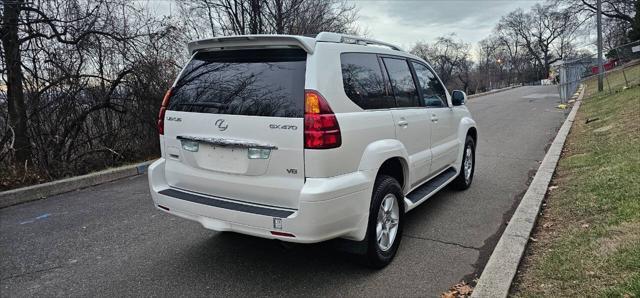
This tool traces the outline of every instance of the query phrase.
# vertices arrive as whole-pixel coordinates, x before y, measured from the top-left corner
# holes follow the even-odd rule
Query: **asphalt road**
[[[474,185],[465,192],[445,190],[408,214],[401,248],[394,262],[385,269],[377,271],[362,267],[351,255],[332,248],[326,244],[304,245],[284,245],[276,241],[260,239],[231,233],[221,233],[205,230],[199,224],[171,216],[154,209],[148,191],[146,176],[139,176],[0,210],[0,296],[224,296],[228,295],[257,296],[436,296],[461,280],[471,280],[480,273],[507,222],[565,117],[565,113],[555,108],[559,99],[556,86],[544,87],[524,87],[473,99],[467,104],[478,124],[479,140]]]

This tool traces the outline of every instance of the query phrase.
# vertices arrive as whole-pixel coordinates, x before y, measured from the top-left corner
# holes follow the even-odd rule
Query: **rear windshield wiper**
[[[177,103],[178,105],[185,106],[183,105],[190,106],[200,106],[209,107],[220,108],[224,108],[228,107],[228,104],[217,103],[209,102],[197,102],[193,103]]]

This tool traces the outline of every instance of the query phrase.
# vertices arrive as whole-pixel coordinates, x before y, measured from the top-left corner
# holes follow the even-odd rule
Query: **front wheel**
[[[392,260],[396,254],[402,237],[402,233],[404,210],[402,190],[397,180],[389,176],[383,175],[376,179],[370,210],[366,241],[367,247],[366,257],[369,265],[375,268],[382,268],[388,265]]]
[[[475,169],[475,141],[471,136],[467,136],[463,153],[463,157],[460,170],[458,175],[452,183],[454,187],[460,190],[465,190],[470,187],[472,182]]]

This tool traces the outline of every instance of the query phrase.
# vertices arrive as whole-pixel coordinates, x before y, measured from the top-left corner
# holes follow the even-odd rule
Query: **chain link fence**
[[[607,52],[603,59],[604,75],[604,91],[611,93],[615,92],[621,88],[627,88],[631,86],[640,84],[640,67],[632,67],[640,64],[640,40],[628,44],[622,45]],[[552,65],[557,72],[556,80],[558,85],[561,103],[567,103],[568,101],[576,91],[583,79],[598,75],[599,71],[597,54],[570,61],[560,61]]]

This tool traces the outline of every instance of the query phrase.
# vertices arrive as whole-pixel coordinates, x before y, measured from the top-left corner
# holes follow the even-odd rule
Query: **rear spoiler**
[[[188,47],[189,53],[192,54],[200,50],[219,48],[238,48],[258,46],[264,46],[268,47],[273,46],[294,46],[299,47],[306,51],[307,53],[312,54],[314,50],[316,41],[314,38],[300,36],[286,35],[245,35],[241,36],[233,36],[213,38],[189,42]]]

